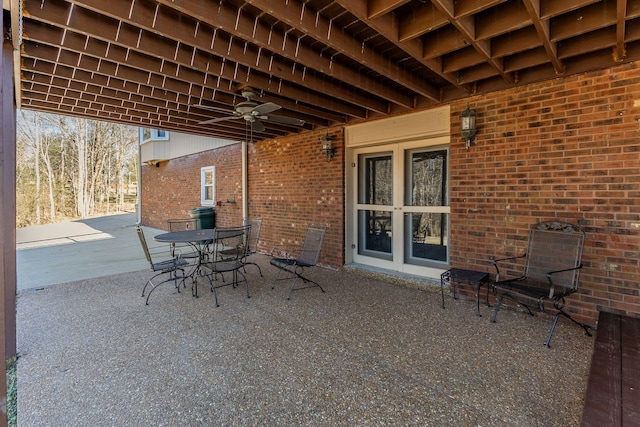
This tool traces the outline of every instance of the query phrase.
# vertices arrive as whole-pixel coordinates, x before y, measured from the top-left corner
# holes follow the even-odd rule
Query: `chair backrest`
[[[149,265],[153,265],[153,262],[148,247],[144,233],[140,226],[136,226],[136,230],[143,250],[145,254],[147,261],[151,264]]]
[[[554,222],[545,222],[534,225],[530,231],[525,266],[525,277],[548,283],[547,273],[552,271],[569,270],[552,275],[553,285],[578,290],[578,285],[585,234],[581,227],[569,223],[556,221]]]
[[[249,226],[242,226],[238,227],[224,227],[226,228],[217,227],[214,231],[214,261],[238,261],[243,262],[247,253],[247,245],[251,227]]]
[[[317,264],[320,255],[326,230],[326,224],[315,224],[311,223],[307,228],[304,241],[302,246],[300,255],[297,259],[300,264],[305,264],[311,266],[313,266]]]
[[[195,229],[201,229],[200,222],[200,218],[190,218],[188,219],[171,219],[167,220],[169,232],[183,231]]]
[[[253,219],[245,218],[243,221],[243,225],[247,225],[251,226],[248,241],[247,254],[251,254],[257,252],[257,248],[262,224],[262,219]]]

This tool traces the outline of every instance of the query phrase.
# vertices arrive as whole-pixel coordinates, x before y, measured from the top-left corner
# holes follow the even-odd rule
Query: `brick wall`
[[[200,168],[210,166],[216,166],[216,200],[223,202],[221,206],[216,206],[216,225],[227,226],[238,224],[242,222],[242,206],[241,201],[242,195],[241,166],[241,146],[237,144],[215,150],[182,157],[165,162],[161,162],[158,167],[145,165],[142,168],[142,202],[143,224],[149,226],[167,230],[166,220],[174,218],[189,218],[189,210],[201,206],[200,197]],[[226,202],[236,200],[235,204]]]
[[[336,149],[336,156],[329,162],[321,151],[320,140],[328,131],[310,132],[290,137],[263,141],[252,145],[249,150],[249,192],[250,196],[249,211],[250,216],[263,218],[263,231],[261,235],[261,249],[270,250],[276,244],[288,244],[295,247],[301,244],[307,224],[311,222],[326,223],[328,226],[320,262],[337,268],[344,264],[344,210],[345,206],[344,183],[343,128],[334,128],[327,133],[334,138],[333,144]]]
[[[451,240],[451,262],[453,266],[476,268],[493,273],[492,258],[523,253],[530,225],[540,221],[555,219],[581,224],[587,232],[579,293],[567,307],[581,319],[594,323],[600,308],[631,314],[640,312],[640,106],[640,71],[636,63],[604,71],[569,77],[452,103],[450,162]],[[344,262],[344,147],[341,127],[328,132],[335,137],[336,157],[330,162],[325,161],[319,142],[325,131],[311,132],[258,142],[249,146],[249,215],[265,219],[259,249],[268,251],[277,243],[300,244],[308,222],[328,223],[327,238],[321,258],[323,264],[339,268]],[[189,209],[199,205],[199,171],[202,166],[217,165],[217,200],[237,199],[237,204],[224,204],[217,208],[217,223],[224,226],[239,223],[242,217],[240,146],[234,145],[198,155],[189,156],[163,163],[158,168],[145,166],[143,170],[143,220],[145,224],[163,228],[167,217],[187,217]],[[479,130],[476,141],[468,152],[459,133],[459,115],[468,101],[476,111]]]
[[[467,101],[452,104],[451,187],[451,258],[453,266],[467,266],[493,272],[491,258],[524,253],[529,225],[540,221],[556,219],[576,223],[584,227],[587,234],[583,258],[579,295],[567,307],[584,320],[594,323],[600,308],[627,313],[640,313],[640,71],[636,63],[605,71],[564,78],[467,100],[477,113],[479,132],[475,143],[468,152],[459,133],[459,114],[465,107]]]
[[[308,222],[326,223],[328,227],[320,263],[337,268],[344,264],[344,166],[342,128],[329,130],[329,135],[335,137],[336,156],[328,163],[321,151],[320,139],[327,131],[306,133],[248,144],[249,217],[264,218],[258,250],[269,252],[277,243],[295,247],[300,247]],[[223,201],[222,206],[216,206],[216,224],[220,226],[240,224],[242,216],[241,145],[237,144],[212,151],[183,157],[161,163],[159,167],[143,166],[143,193],[142,202],[143,224],[166,230],[166,219],[189,217],[188,211],[200,205],[200,167],[216,165],[216,199]],[[234,205],[225,202],[233,199],[237,200]]]

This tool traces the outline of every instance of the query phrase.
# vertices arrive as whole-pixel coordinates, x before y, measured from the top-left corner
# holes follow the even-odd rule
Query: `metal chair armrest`
[[[581,269],[583,265],[581,263],[579,266],[571,268],[552,271],[546,273],[547,278],[549,282],[550,286],[549,298],[553,298],[557,296],[555,296],[555,287],[552,280],[552,275],[555,274],[570,271]],[[556,297],[560,298],[576,291],[572,289],[573,290],[563,292],[563,293]]]

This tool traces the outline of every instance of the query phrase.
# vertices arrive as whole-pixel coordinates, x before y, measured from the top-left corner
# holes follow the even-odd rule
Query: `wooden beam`
[[[616,2],[599,2],[575,11],[564,14],[555,18],[551,21],[549,37],[551,41],[558,41],[579,36],[588,32],[615,25],[617,17],[616,6]]]
[[[445,80],[457,87],[462,88],[458,83],[455,75],[447,74],[442,71],[442,64],[439,59],[425,58],[423,55],[423,48],[421,38],[410,39],[403,42],[399,40],[399,24],[397,19],[391,14],[386,14],[374,19],[368,19],[367,8],[366,2],[355,0],[333,0],[338,4],[352,14],[358,19],[367,23],[367,25],[401,49],[408,55],[420,63]]]
[[[617,0],[616,15],[616,46],[614,52],[614,60],[617,62],[622,62],[627,55],[625,41],[626,25],[627,0]]]
[[[549,27],[550,23],[549,20],[542,20],[540,16],[540,0],[523,0],[524,5],[535,28],[539,38],[557,74],[562,74],[564,71],[564,65],[558,57],[556,41],[555,43],[550,40]]]
[[[136,2],[129,8],[130,0],[75,0],[73,3],[110,17],[144,31],[143,35],[147,41],[146,33],[156,33],[166,46],[169,53],[181,43],[213,54],[228,61],[262,73],[268,76],[273,76],[285,82],[292,82],[325,95],[344,100],[367,109],[385,113],[389,110],[387,103],[379,100],[379,95],[369,87],[371,91],[368,95],[360,93],[360,87],[367,87],[367,78],[363,79],[362,86],[355,86],[350,90],[316,74],[306,70],[295,62],[284,61],[278,56],[270,55],[260,49],[255,43],[262,38],[234,30],[241,23],[252,30],[257,27],[254,21],[248,22],[240,20],[241,16],[236,12],[225,13],[225,7],[221,6],[215,15],[210,14],[210,3],[195,3],[201,0],[176,0],[176,2],[166,2],[169,6],[162,6],[157,9],[150,9],[152,3]],[[214,22],[216,26],[200,25],[195,18],[188,19],[185,15],[180,20],[176,20],[176,3],[185,3],[190,7],[199,7],[206,12],[206,22]],[[289,46],[289,52],[295,52],[300,46],[289,39],[289,44],[283,41],[282,46]],[[352,70],[345,70],[348,76],[354,74]],[[233,79],[238,83],[244,83],[239,79]],[[73,12],[79,14],[82,8]],[[258,86],[251,81],[252,86]],[[314,53],[314,58],[319,56]]]
[[[332,82],[320,81],[314,83],[314,75],[304,76],[302,70],[296,71],[289,65],[263,57],[259,58],[259,52],[246,49],[244,44],[214,31],[199,31],[197,37],[188,37],[194,31],[187,22],[173,20],[157,22],[153,25],[156,29],[162,27],[167,33],[161,36],[155,33],[150,22],[144,28],[136,26],[127,16],[122,16],[124,23],[106,18],[93,11],[77,7],[73,8],[72,18],[67,17],[70,12],[70,4],[66,14],[50,13],[49,6],[54,10],[61,7],[62,0],[48,0],[43,6],[30,12],[30,17],[70,31],[70,27],[85,34],[91,34],[94,27],[101,27],[100,40],[127,50],[129,55],[139,52],[164,61],[165,64],[176,64],[176,68],[190,68],[200,72],[210,72],[222,75],[235,83],[249,83],[257,89],[272,90],[276,93],[289,92],[290,98],[299,100],[312,99],[311,105],[325,105],[329,111],[339,111],[347,115],[362,118],[367,116],[358,108],[350,107],[346,102],[376,111],[387,111],[388,103],[354,90],[349,90]],[[211,62],[221,67],[216,69],[202,69],[201,63],[190,66],[191,55],[175,55],[182,52],[182,44],[198,48],[196,55],[209,56]],[[142,21],[147,14],[141,9],[132,14]],[[249,67],[230,60],[239,56]],[[95,1],[101,6],[111,2]],[[183,39],[190,38],[190,44],[183,43]],[[251,66],[260,58],[258,67]],[[73,22],[72,26],[67,23],[68,18]],[[121,15],[129,15],[122,10]],[[290,82],[299,83],[294,86]]]
[[[482,58],[482,59],[492,65],[503,79],[509,83],[515,83],[515,77],[509,73],[505,72],[503,66],[502,61],[498,58],[492,57],[490,43],[488,39],[484,38],[478,38],[476,26],[475,16],[456,16],[455,8],[453,2],[449,0],[431,0],[434,4],[447,18],[454,27],[461,33],[463,37],[475,50]],[[442,69],[448,72],[452,70],[456,70],[461,68],[452,67],[453,62],[462,63],[463,59],[459,57],[457,60],[447,59],[448,66]],[[469,57],[467,48],[464,51],[467,58]],[[459,56],[458,52],[449,56]],[[487,25],[487,22],[482,25]]]
[[[405,4],[409,3],[410,0],[368,0],[368,18],[373,19],[383,15],[391,12],[395,9]]]
[[[174,78],[165,79],[164,85],[166,89],[178,91],[177,83],[182,79],[190,88],[189,92],[195,95],[208,89],[215,90],[219,101],[233,104],[236,95],[231,88],[236,86],[231,79],[234,70],[228,67],[216,77],[212,71],[223,69],[223,63],[208,62],[211,73],[203,73],[162,60],[157,55],[129,50],[121,46],[80,35],[69,30],[65,31],[61,28],[47,28],[30,20],[25,20],[24,24],[26,32],[29,52],[33,51],[32,56],[37,57],[41,48],[43,57],[48,57],[51,62],[55,62],[58,54],[65,58],[68,54],[52,50],[47,54],[48,42],[59,49],[75,53],[76,57],[67,61],[70,67],[76,62],[86,67],[91,66],[87,71],[94,72],[113,73],[112,76],[118,76],[125,81],[133,81],[143,86],[148,86],[152,75],[158,75],[152,79],[159,80],[169,67],[173,68]],[[332,113],[324,114],[321,110],[315,109],[301,108],[305,115],[313,115],[325,120],[336,121],[338,116]],[[325,104],[340,111],[344,106],[338,102],[334,103],[330,100],[325,100]],[[152,48],[150,43],[146,43],[151,53],[160,51],[162,46]],[[206,61],[210,58],[205,55],[199,62]],[[31,39],[40,44],[35,47]],[[360,114],[364,115],[364,110],[357,110]],[[264,84],[269,84],[266,78]]]
[[[369,68],[382,76],[424,96],[432,95],[436,90],[396,64],[389,64],[388,60],[374,50],[344,33],[332,27],[332,23],[318,13],[309,9],[302,3],[291,0],[285,3],[262,0],[247,0],[248,3],[283,22],[305,35],[299,38],[289,36],[288,32],[278,31],[276,27],[268,27],[260,19],[252,19],[223,5],[219,7],[215,16],[208,13],[210,2],[202,0],[158,0],[163,4],[209,24],[213,27],[220,25],[223,15],[227,16],[226,21],[234,22],[233,26],[224,26],[225,30],[234,36],[249,41],[268,52],[287,58],[305,67],[339,79],[389,101],[407,108],[413,108],[412,96],[404,95],[390,87],[386,87],[366,74],[352,69],[336,60],[308,47],[313,41],[318,41]]]
[[[450,23],[445,16],[436,8],[431,3],[414,8],[411,14],[407,14],[399,20],[399,41],[404,42],[422,35],[436,30]]]

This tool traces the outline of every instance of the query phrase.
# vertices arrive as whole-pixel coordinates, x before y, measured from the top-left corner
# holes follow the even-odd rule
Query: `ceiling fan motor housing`
[[[250,114],[254,108],[258,105],[256,102],[250,101],[246,101],[240,103],[236,105],[235,111],[241,115]]]

